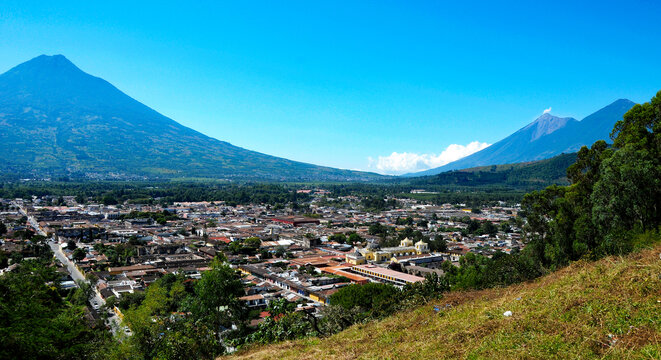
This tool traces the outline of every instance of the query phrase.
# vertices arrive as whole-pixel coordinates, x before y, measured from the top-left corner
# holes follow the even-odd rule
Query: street
[[[60,245],[51,239],[51,241],[49,241],[49,245],[56,257],[67,269],[72,278],[76,281],[83,281],[89,284],[89,282],[70,260],[66,257],[61,248]],[[120,323],[121,322],[117,316],[113,311],[108,319],[108,322],[114,335],[119,329]],[[99,295],[95,290],[92,296],[91,302],[99,304],[101,306],[105,305],[105,300],[99,296]]]
[[[59,244],[58,245],[52,237],[48,242],[48,243],[55,256],[67,269],[70,275],[74,281],[82,281],[89,284],[89,282],[70,260],[64,254]],[[29,223],[38,234],[44,236],[48,235],[42,230],[34,217],[30,216],[24,208],[16,202],[12,202],[13,205],[17,207],[22,215],[27,217]],[[112,315],[108,319],[108,326],[109,324],[114,335],[119,330],[121,322],[115,313],[111,312]],[[93,296],[90,302],[98,304],[101,306],[105,305],[105,300],[100,297],[98,293],[94,291]],[[96,311],[99,309],[93,309]]]

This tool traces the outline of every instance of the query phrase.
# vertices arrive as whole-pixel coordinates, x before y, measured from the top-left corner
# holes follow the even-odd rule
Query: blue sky
[[[435,166],[500,140],[530,122],[551,106],[553,114],[581,118],[621,97],[638,102],[648,101],[661,87],[661,6],[655,1],[595,1],[465,2],[313,1],[208,3],[193,4],[158,2],[84,1],[80,2],[2,1],[0,11],[0,73],[39,54],[63,54],[86,72],[102,77],[136,99],[183,124],[211,136],[253,150],[296,160],[335,167],[397,173]]]

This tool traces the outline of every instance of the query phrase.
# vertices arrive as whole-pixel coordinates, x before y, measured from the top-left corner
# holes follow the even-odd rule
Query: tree
[[[237,240],[233,240],[228,246],[228,249],[231,253],[235,255],[240,253],[243,247],[242,246],[241,241]]]
[[[108,309],[113,309],[118,303],[117,298],[114,296],[109,296],[105,301],[105,302],[104,306]]]
[[[210,265],[211,269],[203,273],[201,279],[197,281],[194,288],[195,300],[191,305],[191,309],[193,316],[208,325],[210,328],[219,333],[224,329],[229,329],[234,325],[241,328],[247,318],[248,313],[242,301],[237,299],[245,294],[242,284],[236,272],[228,266],[222,263],[218,259],[214,259]]]
[[[87,280],[94,287],[99,280],[99,277],[93,272],[89,272],[85,274],[86,281]]]
[[[270,316],[278,318],[281,315],[285,315],[294,311],[296,307],[295,303],[290,302],[283,298],[279,298],[274,300],[270,302],[266,310],[269,312]]]
[[[69,297],[69,301],[73,304],[81,306],[86,306],[89,300],[92,296],[94,291],[92,287],[89,283],[80,280],[76,280],[76,284],[77,286],[76,290],[71,293]]]
[[[77,250],[77,245],[75,241],[74,240],[70,240],[68,241],[67,242],[67,249],[74,251],[76,248]]]
[[[443,252],[441,253],[447,252],[448,248],[447,247],[447,242],[442,235],[438,234],[429,243],[429,248],[431,252]]]
[[[613,227],[619,230],[636,228],[643,231],[654,229],[661,223],[661,90],[647,103],[634,105],[615,126],[611,134],[615,151],[601,166],[602,180],[596,184],[593,199],[596,207],[592,217],[599,227]]]
[[[345,234],[339,233],[329,236],[329,240],[332,241],[342,244],[346,243],[347,242],[347,238]]]
[[[286,251],[284,247],[282,246],[278,246],[277,248],[276,246],[275,252],[274,254],[276,258],[282,258],[285,254]]]
[[[246,247],[251,247],[249,248],[257,249],[259,248],[261,244],[261,240],[257,237],[248,237],[250,238],[246,238],[243,242],[243,245]]]
[[[105,205],[117,205],[118,203],[117,199],[114,196],[110,195],[105,195],[102,199],[102,203]]]
[[[476,220],[469,219],[468,223],[467,230],[470,234],[474,234],[480,227],[480,222]]]
[[[480,229],[480,233],[485,234],[487,234],[493,237],[495,237],[498,231],[498,229],[496,225],[495,225],[491,222],[487,220],[486,220],[481,223]]]
[[[403,298],[412,306],[424,304],[434,299],[440,298],[442,294],[450,290],[450,285],[448,280],[446,277],[442,277],[435,273],[432,273],[425,276],[425,281],[408,284],[403,288]]]
[[[257,330],[248,337],[248,342],[271,343],[271,342],[295,339],[310,336],[321,335],[322,333],[319,326],[319,322],[312,312],[304,311],[294,311],[296,308],[296,304],[281,298],[272,301],[267,308],[269,315],[259,326]]]
[[[146,296],[146,293],[141,291],[137,291],[133,293],[126,293],[121,296],[117,302],[117,306],[122,310],[127,310],[132,308],[136,308],[141,305],[144,300]]]
[[[611,228],[649,230],[654,229],[659,222],[661,189],[661,182],[658,161],[649,157],[649,152],[642,150],[637,150],[631,145],[618,150],[608,159],[603,162],[600,182],[596,183],[591,197],[594,202],[593,215],[593,222],[605,233]]]
[[[347,243],[352,245],[358,243],[360,243],[364,241],[364,239],[356,233],[354,232],[353,232],[349,234],[347,241]]]
[[[413,218],[409,216],[410,217],[402,218],[397,218],[396,223],[398,225],[411,225],[414,223]]]
[[[393,286],[379,283],[371,283],[363,285],[350,285],[342,288],[331,296],[330,304],[341,306],[348,310],[358,307],[368,317],[375,318],[379,318],[390,315],[396,311],[399,301],[401,295],[401,291]]]
[[[272,258],[272,254],[266,249],[261,249],[259,253],[261,259],[268,259]]]
[[[524,228],[524,235],[528,244],[523,253],[524,256],[531,256],[544,266],[552,268],[565,265],[569,262],[583,257],[598,258],[605,255],[625,253],[633,249],[636,234],[656,229],[661,223],[661,124],[661,91],[648,103],[636,105],[624,115],[622,120],[616,123],[612,133],[613,147],[609,148],[605,141],[597,141],[589,148],[583,147],[579,152],[575,163],[568,168],[567,175],[571,182],[569,187],[551,186],[544,190],[526,195],[522,203],[522,209],[528,220]]]
[[[388,227],[381,224],[382,223],[375,222],[370,225],[368,229],[368,234],[371,235],[377,235],[383,238],[387,235],[388,231]]]
[[[14,231],[14,236],[23,240],[30,240],[34,236],[34,232],[28,229],[24,230]]]
[[[3,235],[7,233],[7,228],[5,224],[1,222],[0,223],[0,235]]]
[[[103,358],[107,347],[111,343],[109,334],[102,325],[92,329],[87,323],[83,306],[72,303],[62,298],[58,284],[59,276],[54,268],[35,261],[24,261],[13,271],[0,275],[0,335],[4,344],[0,347],[0,359],[62,359],[75,358],[82,359]]]
[[[219,340],[219,331],[213,329],[201,318],[188,313],[197,300],[193,287],[183,274],[167,274],[149,286],[143,294],[143,298],[138,305],[132,305],[127,309],[123,310],[125,323],[130,327],[132,334],[114,347],[108,357],[122,359],[128,358],[207,359],[212,359],[223,353],[225,347]],[[120,309],[122,306],[121,301],[125,298],[125,294],[120,301]]]
[[[86,256],[86,251],[80,248],[76,248],[73,252],[73,254],[72,256],[75,261],[79,261],[83,260]]]
[[[321,311],[323,320],[321,324],[322,333],[325,335],[330,335],[339,332],[364,319],[366,317],[359,307],[348,309],[342,306],[332,304],[322,308]]]

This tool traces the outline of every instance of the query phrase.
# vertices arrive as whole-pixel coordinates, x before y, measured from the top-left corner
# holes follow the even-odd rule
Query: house
[[[253,295],[247,295],[239,298],[239,300],[244,301],[249,308],[259,307],[266,306],[267,304],[265,297],[261,294],[255,294]]]

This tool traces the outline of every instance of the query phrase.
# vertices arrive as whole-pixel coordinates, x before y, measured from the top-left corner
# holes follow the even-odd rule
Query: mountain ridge
[[[534,141],[540,138],[540,137],[548,135],[566,126],[572,126],[568,124],[572,124],[579,121],[573,118],[569,117],[562,118],[552,115],[549,113],[545,113],[524,128],[520,130],[525,130],[532,129],[532,135],[530,141]]]
[[[16,66],[0,75],[0,158],[3,164],[0,171],[29,175],[46,174],[51,176],[96,177],[120,177],[169,178],[190,177],[290,181],[364,181],[387,178],[378,174],[333,168],[298,162],[245,149],[205,135],[183,125],[132,98],[105,80],[86,73],[62,55],[42,55]]]
[[[589,115],[580,121],[570,117],[560,118],[547,113],[543,114],[532,122],[501,140],[484,149],[463,158],[439,167],[419,172],[405,174],[404,177],[413,177],[433,175],[448,171],[481,166],[497,165],[546,159],[562,153],[569,153],[578,151],[584,145],[588,146],[600,139],[607,140],[615,122],[622,119],[622,115],[636,104],[627,99],[619,99]]]

